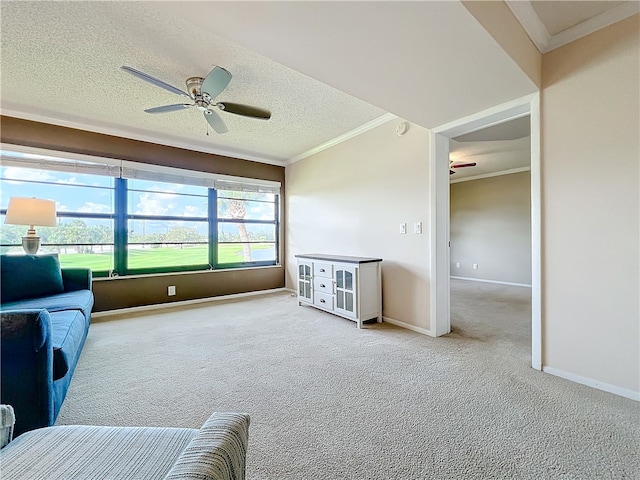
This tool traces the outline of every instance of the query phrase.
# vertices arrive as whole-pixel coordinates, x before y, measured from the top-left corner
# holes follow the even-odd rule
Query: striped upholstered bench
[[[250,418],[247,414],[233,413],[214,413],[200,429],[147,427],[69,426],[56,426],[43,428],[24,433],[0,450],[0,468],[3,478],[18,480],[60,479],[69,480],[127,479],[144,480],[189,480],[244,480]]]

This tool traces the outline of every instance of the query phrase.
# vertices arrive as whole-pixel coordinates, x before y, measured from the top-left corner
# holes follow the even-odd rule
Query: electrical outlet
[[[400,234],[406,234],[407,232],[407,224],[405,223],[401,223],[400,226]]]
[[[460,262],[456,262],[455,265],[456,268],[460,268],[461,267],[461,263]]]
[[[168,296],[172,296],[176,295],[176,287],[174,286],[168,286]]]
[[[477,270],[478,268],[478,264],[476,263],[473,264],[473,269]]]

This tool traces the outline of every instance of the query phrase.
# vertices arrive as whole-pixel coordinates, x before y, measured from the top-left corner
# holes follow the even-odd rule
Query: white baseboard
[[[131,313],[143,311],[148,311],[170,307],[183,306],[216,301],[227,300],[258,295],[289,291],[289,289],[281,288],[273,289],[233,294],[189,300],[163,303],[148,305],[118,309],[92,313],[90,318],[96,319],[124,313]]]
[[[383,321],[419,333],[433,337],[435,337],[430,330],[420,327],[397,320],[387,317],[383,316]]]
[[[631,399],[631,400],[640,401],[640,393],[613,385],[591,379],[567,372],[551,367],[544,366],[542,369],[543,372],[569,380],[587,386]]]
[[[467,277],[451,276],[450,278],[454,279],[463,280],[473,281],[486,283],[501,284],[503,285],[518,286],[531,288],[531,284],[518,283],[501,281],[482,279]]]

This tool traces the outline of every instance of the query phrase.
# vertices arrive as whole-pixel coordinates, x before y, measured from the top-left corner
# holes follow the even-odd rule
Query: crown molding
[[[290,159],[284,164],[288,166],[298,161],[318,153],[345,141],[360,135],[374,128],[384,124],[399,117],[391,113],[387,113],[352,130],[341,135],[318,146],[308,150]]]
[[[450,184],[458,183],[462,182],[482,179],[487,178],[512,174],[519,173],[532,170],[530,166],[522,167],[494,172],[472,176],[455,179],[450,180]]]
[[[606,27],[611,25],[640,12],[640,2],[629,2],[609,10],[578,24],[551,37],[546,49],[543,53],[545,53],[565,45]]]
[[[284,166],[284,160],[261,156],[238,150],[213,147],[199,143],[194,148],[194,144],[175,137],[153,135],[143,130],[133,129],[128,130],[115,126],[98,126],[85,123],[81,121],[56,117],[43,113],[26,112],[12,108],[7,108],[3,106],[0,113],[5,116],[11,117],[86,131],[162,145],[193,151],[252,161],[279,166]]]
[[[550,34],[531,5],[530,1],[514,0],[504,0],[508,7],[523,27],[540,52],[544,54],[558,48],[640,12],[640,2],[627,2],[573,26],[554,35]]]
[[[545,49],[551,40],[551,36],[547,29],[542,22],[529,1],[515,0],[505,0],[505,3],[525,30],[528,35],[540,52],[545,53]]]

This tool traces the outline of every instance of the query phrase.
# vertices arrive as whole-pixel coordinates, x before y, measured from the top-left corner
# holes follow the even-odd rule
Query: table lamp
[[[34,226],[56,226],[56,210],[54,201],[41,199],[20,197],[10,197],[6,214],[5,223],[16,225],[30,225],[26,236],[22,237],[22,244],[23,248],[27,254],[36,254],[40,245],[40,237],[36,235]]]

